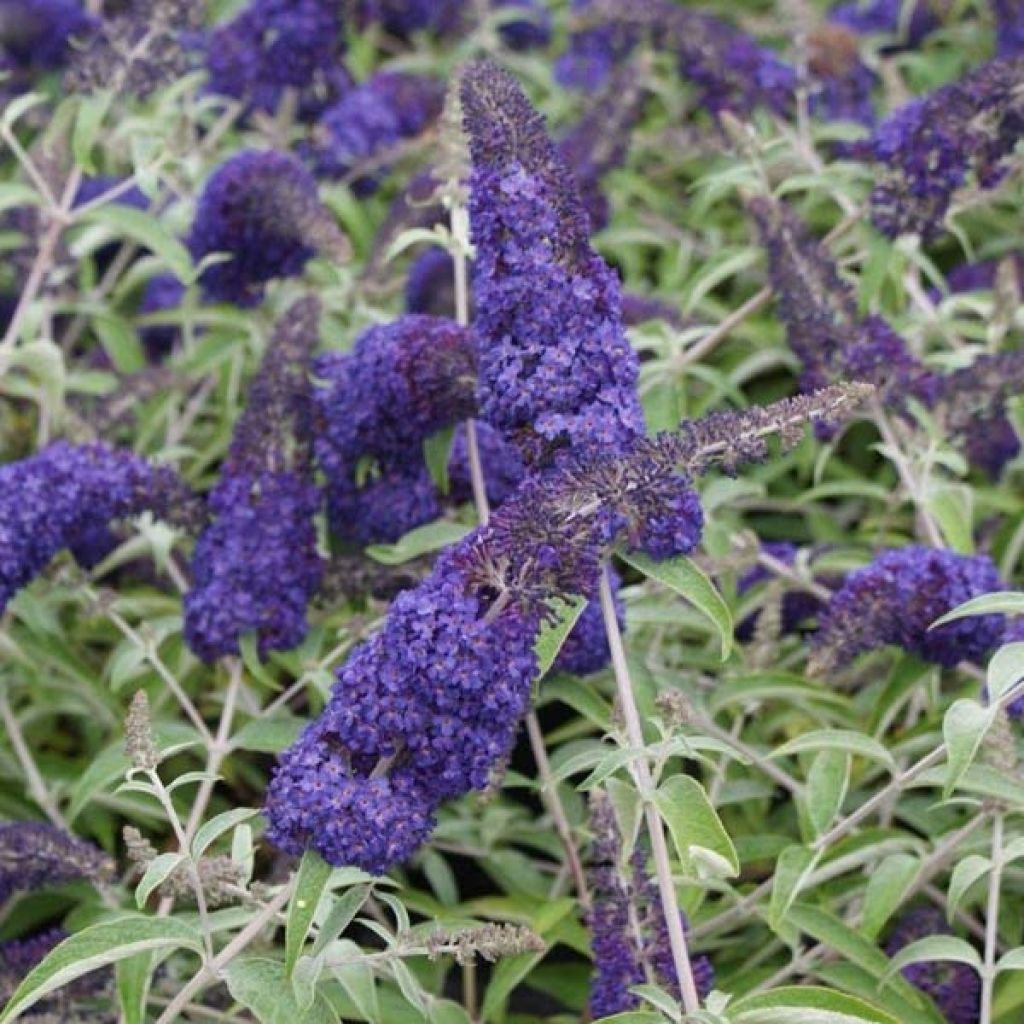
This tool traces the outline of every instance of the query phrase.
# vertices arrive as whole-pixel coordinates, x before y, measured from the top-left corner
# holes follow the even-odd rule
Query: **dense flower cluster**
[[[0,905],[14,892],[34,890],[47,885],[54,885],[78,879],[100,880],[108,877],[112,872],[113,865],[104,853],[92,845],[45,823],[26,821],[0,823]]]
[[[452,559],[445,555],[422,585],[395,598],[383,629],[355,652],[343,667],[325,712],[282,758],[268,792],[269,838],[285,851],[298,852],[310,845],[332,864],[355,864],[375,873],[409,857],[430,832],[434,808],[442,800],[487,785],[492,768],[509,751],[518,722],[527,709],[536,662],[533,646],[540,620],[510,609],[493,619],[487,614],[489,603],[473,588]],[[381,763],[388,769],[384,779],[378,769]]]
[[[646,873],[642,851],[635,850],[630,879],[624,871],[622,844],[610,800],[598,790],[590,803],[590,825],[594,836],[587,872],[593,899],[593,907],[588,916],[595,971],[591,984],[590,1009],[593,1018],[597,1019],[637,1009],[642,1000],[629,989],[646,981],[645,962],[660,983],[678,996],[678,983],[669,943],[668,930],[656,887]],[[708,957],[700,956],[691,959],[695,985],[701,998],[705,998],[714,986],[714,970]]]
[[[352,184],[357,195],[368,195],[377,189],[383,167],[382,160],[404,140],[420,135],[440,115],[444,92],[442,84],[436,79],[420,75],[382,72],[349,91],[335,104],[324,111],[316,126],[316,140],[310,155],[316,174],[329,178],[354,177]]]
[[[960,79],[898,109],[881,124],[870,143],[870,153],[881,169],[881,177],[872,194],[872,219],[879,229],[891,236],[914,232],[927,237],[940,231],[954,194],[967,181],[969,173],[982,189],[996,184],[1004,174],[1006,157],[1024,133],[1024,57],[993,60]]]
[[[618,446],[643,433],[643,417],[636,394],[637,360],[622,331],[620,290],[616,274],[589,248],[587,219],[570,174],[546,134],[543,123],[511,76],[488,62],[470,66],[462,80],[462,108],[473,161],[470,208],[473,241],[477,251],[474,275],[480,354],[479,403],[481,416],[520,446],[528,463],[541,461],[554,447],[591,441]]]
[[[901,971],[904,977],[933,1000],[949,1024],[978,1024],[982,982],[977,972],[968,965],[953,961],[923,961],[906,967]],[[951,934],[941,911],[933,907],[922,907],[904,914],[897,922],[885,944],[885,952],[891,957],[913,942],[933,936]]]
[[[344,51],[342,5],[334,0],[250,0],[249,4],[231,21],[212,32],[205,45],[210,91],[247,101],[251,109],[275,113],[289,89],[297,93],[300,114],[307,118],[313,117],[348,90],[351,80],[341,62]]]
[[[860,38],[846,26],[834,23],[826,23],[810,34],[808,40],[808,67],[811,77],[811,108],[822,120],[833,121],[846,120],[872,127],[875,122],[875,112],[871,97],[879,77],[860,59]]]
[[[409,268],[404,291],[405,308],[408,313],[423,314],[453,318],[455,313],[454,274],[452,258],[448,251],[437,246],[432,246],[425,249],[418,255]]]
[[[477,348],[472,332],[445,319],[409,314],[389,324],[372,328],[358,338],[351,354],[330,353],[316,360],[315,373],[322,383],[315,391],[316,455],[328,481],[329,518],[338,537],[360,541],[395,540],[410,529],[437,516],[439,508],[436,491],[423,462],[422,442],[433,433],[474,414]]]
[[[501,504],[521,483],[526,471],[518,450],[514,446],[503,439],[500,433],[483,421],[476,421],[477,444],[483,470],[488,501],[492,507]],[[456,429],[453,439],[449,465],[449,482],[451,495],[455,501],[469,501],[473,499],[466,432],[464,426],[460,425]]]
[[[185,487],[172,471],[155,467],[133,453],[97,443],[79,446],[57,441],[28,459],[0,466],[0,611],[16,593],[42,571],[59,551],[72,547],[106,527],[112,520],[130,517],[147,510],[172,519],[189,519],[194,512]]]
[[[841,667],[861,653],[889,645],[896,645],[926,661],[950,668],[961,661],[980,659],[1001,641],[1003,618],[995,614],[956,621],[932,630],[931,625],[945,613],[972,598],[1004,587],[993,562],[986,556],[967,556],[948,551],[911,545],[904,548],[886,551],[865,567],[850,574],[829,601],[820,618],[819,631],[814,635],[814,663],[817,671]]]
[[[310,358],[318,339],[319,304],[313,299],[303,299],[286,312],[271,341],[262,366],[250,388],[249,404],[236,426],[231,448],[208,504],[215,520],[199,539],[192,561],[193,586],[185,597],[185,638],[192,650],[206,661],[238,651],[242,635],[255,633],[260,651],[291,648],[299,644],[307,632],[306,608],[320,581],[321,565],[316,549],[315,515],[320,503],[319,491],[312,483]]]
[[[315,180],[295,158],[275,151],[245,151],[229,159],[214,172],[201,194],[188,241],[193,258],[198,261],[210,255],[227,253],[231,258],[208,266],[200,277],[205,294],[211,299],[249,306],[260,303],[266,283],[272,279],[299,274],[317,248],[340,258],[347,256],[347,242],[327,210],[319,202]]]
[[[761,105],[783,114],[791,108],[797,78],[793,69],[742,31],[703,11],[677,5],[668,0],[642,0],[624,5],[616,0],[586,0],[577,4],[581,33],[570,41],[569,55],[558,65],[562,82],[594,87],[604,81],[611,69],[642,41],[677,57],[679,74],[697,88],[699,106],[715,114],[725,110],[746,113]]]

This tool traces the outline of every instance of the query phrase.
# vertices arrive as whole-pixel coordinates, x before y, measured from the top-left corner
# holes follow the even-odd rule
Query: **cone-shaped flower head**
[[[307,631],[306,608],[319,583],[322,565],[316,550],[315,516],[321,500],[312,480],[310,358],[318,339],[319,304],[312,298],[300,300],[285,314],[272,339],[262,365],[251,386],[247,406],[236,426],[231,448],[209,503],[215,519],[197,543],[192,563],[193,586],[185,598],[185,638],[192,650],[206,661],[238,652],[241,636],[255,632],[260,651],[290,649],[301,642]]]

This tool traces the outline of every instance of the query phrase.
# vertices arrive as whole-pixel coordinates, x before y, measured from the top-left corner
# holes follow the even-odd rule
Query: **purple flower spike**
[[[526,471],[518,450],[504,439],[496,430],[483,421],[476,421],[477,441],[484,473],[487,495],[491,506],[498,506],[511,495],[523,480]],[[460,423],[455,432],[449,464],[449,480],[452,497],[457,501],[467,502],[473,499],[465,428]]]
[[[997,57],[1015,57],[1024,56],[1024,6],[1017,0],[990,0],[996,23],[996,31]]]
[[[403,141],[421,134],[440,115],[445,90],[439,80],[419,75],[382,72],[349,92],[335,105],[325,111],[317,124],[317,140],[310,153],[316,174],[334,179],[351,177],[363,164],[374,163],[375,171],[356,176],[352,181],[353,191],[362,196],[372,194],[378,187],[381,175],[380,157],[387,154]]]
[[[967,965],[950,961],[912,963],[900,972],[909,982],[929,996],[935,1003],[949,1024],[977,1024],[980,1010],[981,981],[977,972]],[[952,934],[941,911],[932,907],[923,907],[905,913],[897,922],[885,945],[885,951],[891,957],[913,942],[933,936]]]
[[[288,89],[297,94],[300,113],[307,119],[349,88],[351,81],[340,62],[344,51],[341,4],[333,0],[252,0],[235,18],[212,33],[205,46],[210,91],[248,101],[249,108],[270,113],[276,112]]]
[[[188,242],[194,261],[216,253],[229,255],[231,259],[208,266],[200,280],[207,297],[245,307],[257,305],[263,297],[265,284],[272,279],[300,274],[316,248],[342,259],[347,256],[347,242],[328,212],[319,202],[316,182],[294,157],[272,151],[247,151],[234,156],[219,167],[206,184],[199,201]]]
[[[172,471],[154,467],[131,452],[114,449],[99,443],[79,447],[57,441],[29,459],[0,466],[0,612],[17,592],[39,574],[59,551],[76,545],[114,520],[135,516],[147,510],[166,517],[185,519],[193,513],[187,490]]]
[[[637,360],[626,339],[622,323],[620,286],[614,273],[589,247],[587,217],[570,173],[547,136],[542,121],[511,76],[491,63],[471,65],[462,80],[462,105],[472,158],[470,216],[477,257],[473,270],[477,310],[476,325],[481,344],[479,399],[481,416],[521,447],[527,462],[540,462],[555,448],[589,442],[620,446],[643,434],[643,418],[636,392]]]
[[[611,660],[600,602],[592,600],[588,604],[564,643],[553,666],[553,671],[585,676],[603,669]],[[625,609],[619,593],[621,579],[615,569],[609,568],[609,579],[614,599],[617,619],[621,630],[625,628]]]
[[[193,586],[185,598],[185,637],[191,649],[205,661],[238,652],[241,636],[251,632],[257,635],[260,652],[294,648],[307,634],[306,607],[320,582],[321,564],[317,551],[314,518],[320,503],[319,492],[312,482],[309,365],[311,353],[318,341],[319,303],[307,298],[294,305],[281,321],[250,391],[248,408],[237,423],[230,451],[209,504],[215,519],[199,540],[192,560]]]
[[[1003,616],[991,615],[956,621],[932,630],[930,625],[947,612],[974,597],[1004,588],[993,562],[987,556],[968,556],[914,545],[883,553],[869,565],[850,574],[831,599],[820,617],[820,627],[814,638],[813,662],[817,671],[842,667],[861,653],[893,644],[929,662],[950,668],[963,660],[979,660],[999,642],[1003,629]]]
[[[112,874],[113,864],[105,854],[94,846],[46,823],[29,821],[15,821],[0,824],[0,904],[14,892],[29,891],[78,879],[98,880],[107,878]]]
[[[982,189],[996,185],[1004,171],[1004,161],[1024,133],[1024,103],[1021,86],[1024,81],[1024,58],[994,60],[928,95],[908,103],[883,122],[869,144],[875,160],[880,164],[882,177],[872,193],[872,220],[879,229],[891,237],[912,232],[929,238],[940,231],[954,194],[972,174]]]

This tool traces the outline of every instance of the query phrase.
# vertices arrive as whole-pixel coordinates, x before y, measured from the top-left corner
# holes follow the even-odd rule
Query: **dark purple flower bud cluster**
[[[607,225],[609,218],[609,206],[601,186],[606,175],[624,162],[629,148],[633,129],[643,114],[649,95],[643,85],[638,67],[627,65],[613,74],[607,86],[586,110],[581,118],[558,144],[558,154],[572,172],[584,207],[589,217],[591,230],[599,230]]]
[[[214,31],[205,44],[210,91],[247,101],[251,109],[274,113],[281,104],[287,89],[296,93],[300,114],[307,118],[314,116],[349,89],[351,81],[341,62],[344,51],[342,4],[334,0],[250,0],[249,4],[231,21]]]
[[[447,250],[437,246],[432,246],[423,250],[411,264],[407,276],[404,295],[406,312],[414,314],[425,314],[441,317],[454,318],[455,308],[453,260]]]
[[[31,821],[0,822],[0,905],[15,892],[35,890],[48,885],[56,885],[79,879],[100,880],[107,878],[112,874],[113,864],[107,856],[93,845],[64,832],[49,824]]]
[[[439,80],[425,76],[382,71],[349,92],[321,115],[314,132],[315,140],[309,155],[316,174],[328,178],[349,178],[356,195],[369,195],[377,189],[389,155],[404,141],[420,135],[438,118],[443,104],[444,88]]]
[[[919,46],[926,36],[940,26],[936,11],[937,5],[934,0],[911,0],[910,5],[904,0],[848,0],[834,7],[828,16],[831,21],[861,34],[876,34],[896,37],[900,45],[913,48]]]
[[[5,64],[17,72],[31,73],[53,69],[61,66],[71,54],[71,44],[74,39],[85,37],[96,24],[96,19],[88,14],[79,0],[0,0],[0,64]]]
[[[977,972],[967,964],[944,960],[918,963],[905,967],[901,972],[908,981],[931,998],[949,1024],[977,1024],[980,1010],[981,980]],[[891,957],[913,942],[930,937],[952,934],[942,912],[935,907],[922,907],[904,914],[897,922],[885,944],[885,951]]]
[[[458,30],[462,24],[465,4],[465,0],[359,0],[356,6],[358,20],[363,25],[377,23],[388,33],[400,39],[406,39],[418,32],[428,32],[436,34],[448,34]]]
[[[838,380],[853,378],[869,381],[881,390],[883,397],[919,393],[925,386],[925,373],[902,340],[878,315],[860,319],[853,290],[841,277],[826,247],[817,241],[790,207],[759,196],[748,203],[768,255],[771,284],[779,302],[779,316],[787,328],[789,345],[802,364],[801,387],[808,391]]]
[[[992,290],[996,286],[1001,268],[1006,262],[1019,291],[1024,292],[1024,251],[1014,251],[1009,253],[1001,260],[994,259],[959,265],[947,274],[946,281],[950,293],[955,294],[983,290]],[[941,292],[935,291],[929,294],[937,302],[941,297]]]
[[[444,319],[410,314],[389,324],[372,328],[359,337],[351,354],[330,353],[315,361],[315,374],[324,383],[315,391],[316,455],[327,479],[330,526],[341,539],[361,541],[395,540],[410,529],[438,516],[439,498],[424,464],[422,442],[436,431],[474,415],[477,347],[472,332]]]
[[[499,12],[511,9],[522,11],[523,17],[502,21],[499,30],[500,35],[506,46],[515,51],[522,51],[544,48],[550,43],[552,35],[552,20],[551,13],[544,0],[491,0],[491,7]]]
[[[299,274],[317,248],[340,259],[347,257],[347,242],[328,211],[320,204],[315,180],[295,158],[275,151],[245,151],[229,159],[214,172],[201,194],[188,241],[194,261],[216,253],[227,253],[231,258],[207,267],[200,280],[207,296],[213,300],[229,302],[245,307],[260,303],[267,281]]]
[[[583,676],[602,670],[610,662],[610,653],[602,611],[598,601],[590,600],[564,643],[551,670]],[[615,570],[609,566],[607,570],[620,629],[624,629],[625,609],[620,596],[621,579]]]
[[[637,1009],[642,1001],[629,988],[647,981],[646,964],[658,982],[678,997],[678,985],[669,942],[668,930],[656,886],[646,874],[642,850],[635,851],[630,880],[625,875],[621,840],[610,801],[598,790],[591,801],[590,822],[594,838],[586,874],[593,896],[593,906],[587,917],[594,965],[590,996],[590,1016],[597,1019]],[[708,957],[698,956],[691,959],[695,984],[702,1000],[714,986],[714,970]]]
[[[28,459],[0,466],[0,611],[6,606],[15,593],[41,572],[59,551],[80,544],[114,520],[130,517],[146,511],[178,521],[192,521],[195,511],[186,487],[171,470],[155,467],[129,451],[115,449],[99,443],[79,446],[57,441]]]
[[[409,857],[431,832],[434,809],[441,801],[487,785],[492,768],[508,754],[518,722],[527,709],[537,665],[533,647],[540,619],[510,608],[495,616],[489,602],[472,587],[453,559],[446,554],[423,584],[396,597],[383,630],[357,649],[340,672],[328,707],[282,758],[267,794],[268,838],[287,852],[297,853],[312,846],[331,864],[354,864],[376,874]]]
[[[998,57],[1015,57],[1024,56],[1024,8],[1018,0],[990,0],[996,24],[995,37]]]
[[[794,633],[816,616],[822,608],[822,601],[813,594],[805,590],[794,588],[785,590],[781,603],[779,629],[782,635]],[[758,564],[740,576],[737,586],[738,595],[744,595],[761,584],[777,578],[768,568]],[[767,542],[762,545],[763,552],[787,566],[794,566],[799,550],[796,545],[788,542]],[[745,642],[753,637],[760,612],[756,612],[737,623],[736,632],[737,638]]]
[[[1004,588],[996,567],[987,556],[966,556],[954,552],[911,545],[904,548],[886,551],[865,567],[850,574],[834,594],[821,615],[819,629],[815,635],[812,661],[817,672],[844,666],[861,653],[893,644],[931,663],[951,667],[964,660],[978,660],[999,643],[1003,630],[1003,616],[991,615],[956,621],[932,630],[931,625],[946,612],[975,597]]]
[[[263,364],[251,386],[248,406],[236,425],[229,455],[208,504],[215,520],[199,539],[192,561],[193,586],[185,597],[185,638],[191,649],[205,661],[238,652],[241,636],[255,632],[260,652],[294,648],[307,633],[306,608],[320,581],[322,563],[316,551],[315,517],[321,497],[312,480],[310,358],[318,340],[319,303],[311,298],[298,301],[284,316],[271,341]]]
[[[697,87],[699,105],[715,115],[727,109],[744,115],[760,105],[784,115],[791,108],[797,79],[794,70],[742,31],[703,11],[677,5],[668,0],[640,0],[624,5],[615,0],[587,0],[577,6],[581,37],[571,39],[569,53],[557,69],[563,84],[580,84],[592,88],[604,81],[611,69],[642,41],[677,58],[680,76]]]
[[[972,176],[979,187],[990,188],[1004,175],[1006,158],[1024,133],[1024,58],[1006,58],[989,62],[960,79],[898,109],[881,124],[869,144],[872,157],[880,166],[881,176],[872,193],[872,221],[889,237],[912,232],[928,237],[940,231],[955,192]]]
[[[533,110],[514,78],[491,63],[471,65],[462,79],[462,107],[472,158],[470,217],[477,258],[474,264],[474,284],[481,351],[478,395],[481,416],[521,448],[527,462],[540,462],[556,447],[589,442],[620,446],[643,433],[643,418],[636,392],[637,361],[622,328],[620,287],[615,273],[589,248],[588,223],[572,178],[545,132],[543,119]]]

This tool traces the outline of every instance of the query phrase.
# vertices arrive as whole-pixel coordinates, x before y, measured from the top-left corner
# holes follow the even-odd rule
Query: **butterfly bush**
[[[307,633],[306,608],[322,576],[314,522],[321,496],[312,479],[311,388],[308,377],[311,353],[318,341],[318,302],[305,298],[288,311],[271,340],[264,361],[250,389],[248,407],[237,422],[230,449],[208,504],[214,520],[198,540],[192,562],[193,585],[185,599],[185,637],[192,650],[206,661],[239,651],[243,636],[254,633],[260,653],[297,647]]]
[[[262,301],[266,284],[273,279],[299,275],[317,248],[341,258],[348,252],[344,237],[319,200],[315,180],[295,157],[273,151],[246,151],[231,158],[218,168],[204,186],[187,241],[195,261],[217,254],[227,254],[228,259],[208,265],[200,277],[204,293],[208,299],[249,307]]]

